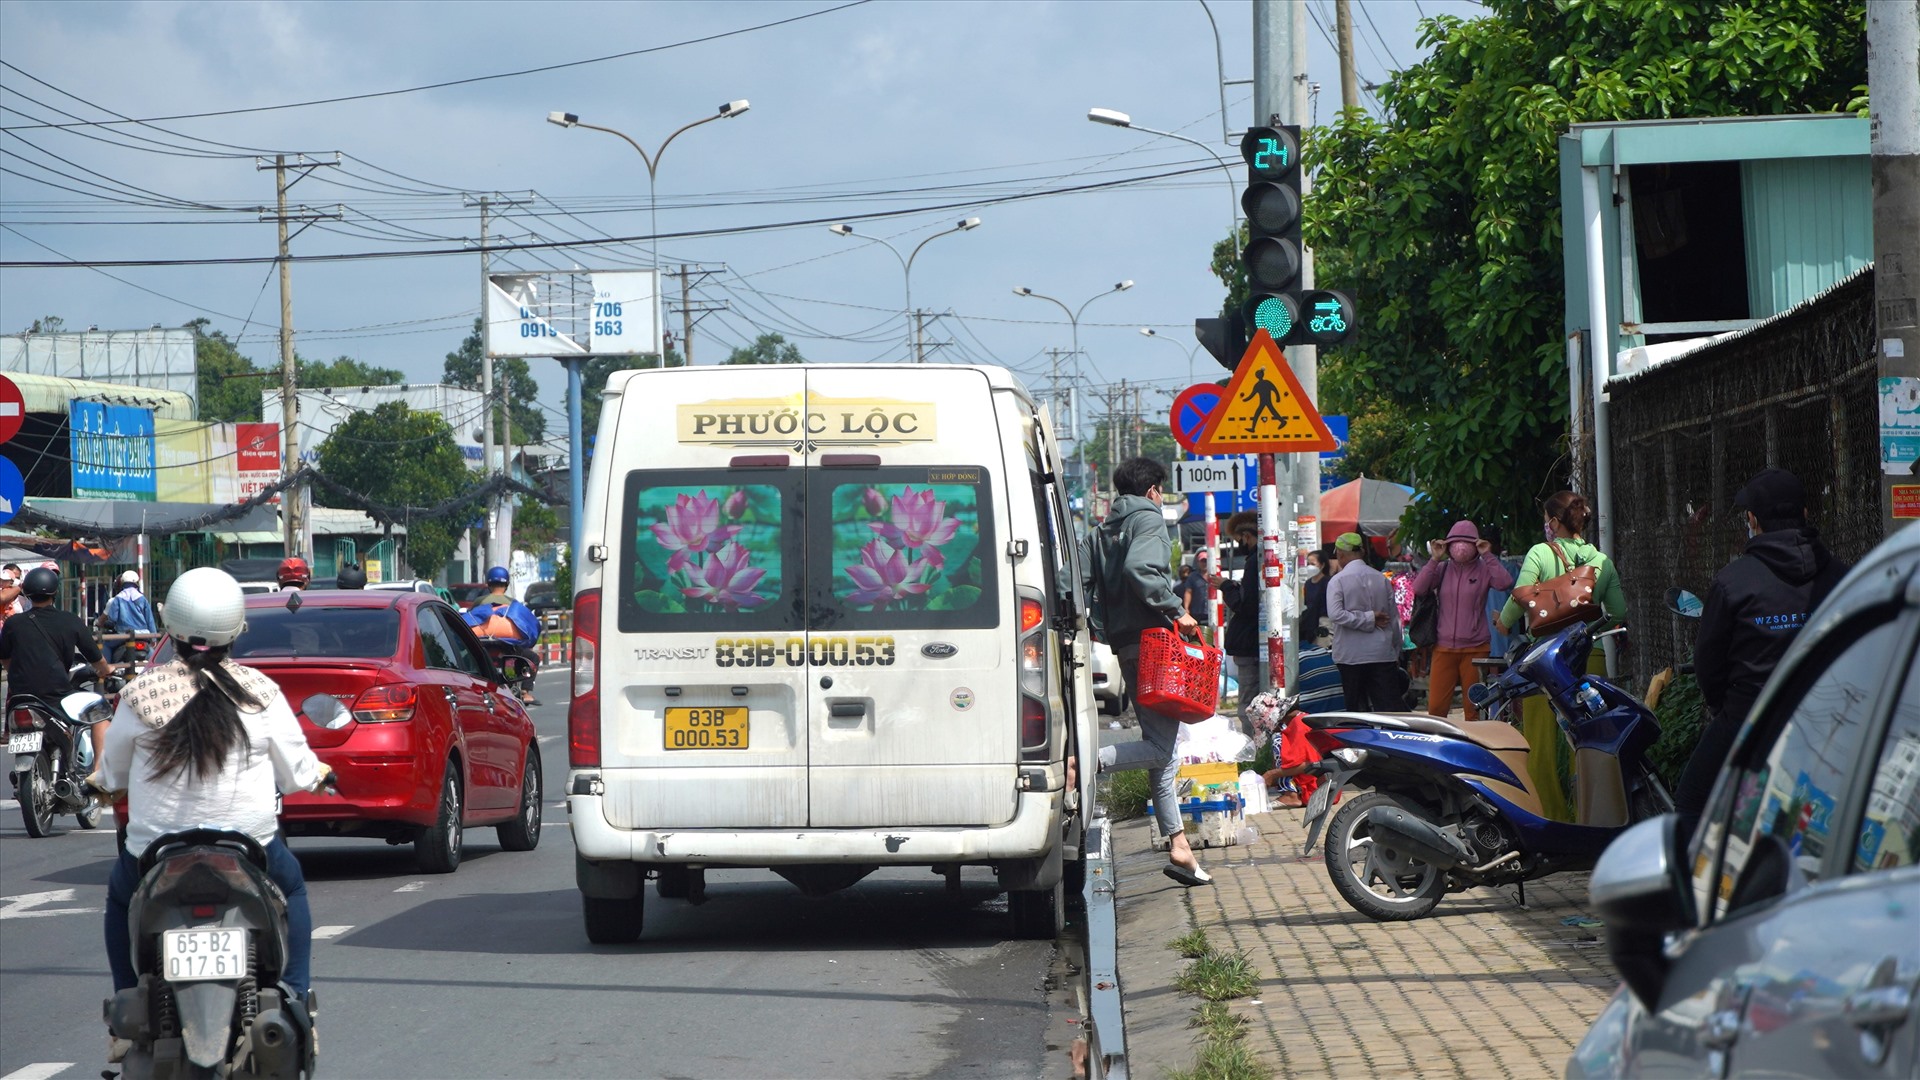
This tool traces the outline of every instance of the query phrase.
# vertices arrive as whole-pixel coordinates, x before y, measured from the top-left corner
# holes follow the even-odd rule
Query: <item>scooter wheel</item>
[[[1323,858],[1335,888],[1353,908],[1379,921],[1404,921],[1423,917],[1435,907],[1446,891],[1446,876],[1440,870],[1408,854],[1373,840],[1367,820],[1368,811],[1378,806],[1393,806],[1425,816],[1418,806],[1380,792],[1368,792],[1346,800],[1330,822]]]

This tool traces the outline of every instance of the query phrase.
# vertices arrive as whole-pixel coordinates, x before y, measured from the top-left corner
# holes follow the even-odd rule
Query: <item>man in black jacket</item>
[[[1765,469],[1737,494],[1734,505],[1745,512],[1749,536],[1744,552],[1716,576],[1706,598],[1695,648],[1696,677],[1708,710],[1700,739],[1674,794],[1684,835],[1689,835],[1702,812],[1738,731],[1777,663],[1806,621],[1850,567],[1830,554],[1806,518],[1804,490],[1798,478],[1784,469]]]

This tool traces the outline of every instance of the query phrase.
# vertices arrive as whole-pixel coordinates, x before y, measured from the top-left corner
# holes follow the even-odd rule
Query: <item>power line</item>
[[[1392,66],[1388,69],[1390,73],[1403,69],[1392,52],[1384,37],[1378,29],[1364,0],[1357,0],[1357,4],[1379,43],[1382,49],[1386,51],[1389,58],[1392,62]]]
[[[770,22],[652,47],[514,71],[470,77],[390,90],[271,105],[131,119],[74,123],[19,125],[1,130],[90,126],[112,126],[124,123],[145,124],[156,122],[249,114],[374,99],[555,71],[656,53],[687,46],[709,42],[798,22],[865,4],[872,0],[850,0],[836,6]],[[12,63],[0,61],[0,65],[27,75]]]

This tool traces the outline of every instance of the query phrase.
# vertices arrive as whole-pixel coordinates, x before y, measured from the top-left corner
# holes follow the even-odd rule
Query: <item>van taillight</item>
[[[416,688],[410,684],[390,684],[370,688],[359,695],[352,705],[353,718],[361,723],[401,722],[412,718],[417,704]]]
[[[1037,698],[1023,696],[1021,703],[1021,744],[1023,750],[1045,750],[1048,739],[1048,716],[1045,704]]]
[[[21,732],[37,729],[40,725],[40,717],[31,709],[22,707],[13,710],[11,716],[11,730],[15,732]]]
[[[568,716],[570,766],[577,768],[597,768],[601,761],[601,723],[598,680],[597,640],[600,624],[601,593],[599,589],[586,589],[575,594],[572,655],[573,661],[572,696]]]
[[[1028,598],[1023,598],[1020,603],[1020,633],[1025,634],[1041,624],[1044,616],[1044,610],[1040,601]]]

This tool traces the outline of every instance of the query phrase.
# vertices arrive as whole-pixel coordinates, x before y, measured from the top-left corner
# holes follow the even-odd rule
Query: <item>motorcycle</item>
[[[1672,811],[1673,802],[1646,756],[1661,732],[1651,710],[1612,682],[1585,672],[1594,643],[1625,628],[1595,634],[1580,624],[1535,642],[1498,678],[1471,686],[1469,698],[1491,718],[1467,723],[1420,715],[1341,713],[1308,714],[1309,740],[1323,756],[1313,770],[1323,778],[1306,811],[1308,853],[1328,812],[1349,784],[1359,782],[1372,789],[1345,801],[1328,825],[1323,857],[1336,890],[1352,907],[1379,921],[1408,920],[1426,916],[1448,892],[1483,886],[1517,884],[1524,904],[1524,882],[1553,873],[1590,868],[1607,845],[1631,824]],[[1576,819],[1570,823],[1547,818],[1528,766],[1529,744],[1513,723],[1521,697],[1544,693],[1574,749]]]
[[[139,860],[141,879],[129,906],[137,984],[104,1001],[103,1011],[111,1036],[132,1043],[122,1060],[121,1080],[147,1080],[154,1077],[200,1077],[291,1078],[313,1075],[317,1051],[314,1028],[316,1000],[311,991],[304,1001],[280,980],[288,950],[285,900],[268,875],[266,850],[245,833],[203,828],[162,835]]]
[[[93,765],[94,748],[87,731],[92,723],[111,717],[111,701],[100,695],[82,690],[97,683],[93,671],[88,665],[77,665],[70,670],[71,687],[76,691],[55,703],[27,693],[13,695],[5,711],[6,752],[13,757],[9,777],[28,835],[38,839],[52,834],[54,817],[72,814],[84,830],[97,828],[102,812],[85,780]],[[118,690],[117,675],[100,687],[111,693]]]

